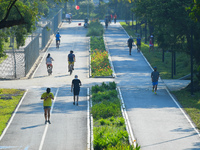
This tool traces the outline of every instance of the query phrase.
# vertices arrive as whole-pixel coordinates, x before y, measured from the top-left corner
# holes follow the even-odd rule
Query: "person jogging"
[[[157,71],[157,67],[152,68],[155,70],[151,73],[151,77],[153,86],[152,93],[153,91],[156,95],[157,93],[157,88],[159,76],[159,72]]]
[[[74,100],[73,105],[75,105],[75,98],[77,95],[77,107],[78,105],[78,101],[79,97],[80,87],[82,85],[80,80],[78,79],[78,75],[75,75],[75,79],[72,80],[71,89],[71,93],[73,90],[73,98]]]
[[[42,101],[43,99],[44,114],[45,119],[45,123],[46,125],[48,121],[49,124],[51,124],[50,119],[50,112],[52,104],[52,100],[54,100],[54,96],[52,92],[51,94],[51,89],[49,88],[47,88],[45,93],[42,94],[41,99]]]
[[[133,40],[132,36],[131,35],[127,42],[128,43],[129,51],[129,55],[131,55],[132,45],[134,41]]]

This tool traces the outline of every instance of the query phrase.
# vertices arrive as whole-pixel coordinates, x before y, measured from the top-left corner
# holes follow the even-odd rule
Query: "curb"
[[[117,87],[116,89],[118,93],[119,97],[121,101],[121,110],[123,118],[125,119],[126,129],[129,135],[129,141],[130,145],[132,145],[136,148],[137,143],[136,140],[135,135],[134,137],[133,131],[131,127],[130,123],[126,109],[123,98],[121,92],[120,87]]]
[[[172,95],[170,92],[170,91],[167,86],[161,78],[161,77],[158,78],[164,83],[165,87],[165,89],[171,98],[180,110],[187,120],[191,126],[198,135],[200,138],[200,134],[199,130],[194,126],[196,126],[190,118],[189,116],[188,118],[188,114],[183,110],[185,109],[182,109],[181,105],[177,101]],[[141,54],[145,60],[147,64],[148,64],[152,71],[153,71],[153,69],[149,62],[148,61],[141,51],[140,52]],[[121,25],[120,23],[121,28],[125,31],[125,33],[129,36],[127,32],[125,30]]]

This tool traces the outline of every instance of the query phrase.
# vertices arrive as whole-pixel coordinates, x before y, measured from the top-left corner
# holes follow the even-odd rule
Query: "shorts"
[[[72,62],[68,61],[68,65],[72,64],[73,66],[74,64],[74,62]]]
[[[153,47],[153,44],[149,44],[150,47]]]
[[[152,82],[153,86],[158,85],[158,81],[156,82]]]
[[[79,95],[80,89],[81,88],[77,89],[73,89],[73,94],[75,95]]]
[[[52,64],[46,64],[48,68],[49,65],[52,67],[54,66]]]
[[[51,106],[44,106],[44,109],[51,109]]]

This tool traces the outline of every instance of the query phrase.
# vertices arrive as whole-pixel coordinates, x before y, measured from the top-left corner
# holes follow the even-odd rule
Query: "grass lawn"
[[[172,92],[175,96],[184,109],[191,118],[196,125],[199,130],[200,128],[200,91],[196,91],[192,97],[189,90],[189,88],[186,89],[183,89],[179,91],[174,91]],[[171,52],[165,53],[165,60],[166,61],[162,62],[162,52],[163,51],[159,50],[156,46],[154,52],[149,52],[149,46],[143,42],[142,45],[142,52],[151,65],[153,68],[153,66],[157,66],[159,72],[160,72],[162,80],[163,79],[170,79],[171,77]],[[177,79],[190,73],[190,57],[187,55],[183,53],[177,53],[176,56],[176,60],[177,74],[173,78]],[[121,24],[127,32],[128,34],[133,36],[134,37],[135,37],[134,33],[129,26],[124,23],[126,22],[122,22]]]
[[[9,120],[12,114],[19,102],[23,95],[25,91],[21,90],[13,89],[0,89],[0,135],[1,135]],[[1,99],[4,97],[12,97],[12,99]]]
[[[190,91],[185,89],[178,91],[174,91],[172,92],[176,97],[184,109],[191,118],[192,120],[196,125],[199,130],[200,130],[200,92],[195,92],[193,97],[192,95],[191,97]]]

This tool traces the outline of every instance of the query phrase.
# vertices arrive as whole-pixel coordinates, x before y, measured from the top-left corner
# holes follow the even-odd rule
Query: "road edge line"
[[[11,117],[8,122],[8,124],[7,124],[5,129],[3,131],[0,137],[0,142],[7,131],[14,118],[14,117],[16,114],[16,113],[21,105],[21,104],[23,101],[28,91],[28,90],[27,88],[24,94],[18,104],[11,116]]]
[[[89,97],[90,93],[89,95],[89,88],[87,88],[87,150],[90,150],[91,146],[90,139],[91,141],[91,134],[90,136],[91,131],[90,133],[91,130],[90,125],[90,105],[89,107],[90,104],[89,99],[90,101]]]
[[[195,130],[200,138],[200,133],[196,128],[193,122],[188,116],[178,103],[169,91],[165,86],[165,89],[171,98],[181,111],[182,113],[188,121],[190,125],[191,125],[194,130],[194,132]]]
[[[196,128],[193,122],[192,121],[187,115],[178,103],[174,98],[167,88],[165,84],[165,89],[171,98],[180,110],[187,120],[194,130],[194,132],[195,130],[198,135],[200,138],[200,133]],[[148,65],[149,65],[152,70],[154,69],[152,67],[146,58],[143,54],[144,53],[140,52]],[[125,30],[121,25],[120,23],[120,25],[126,33],[128,36],[128,34]],[[160,77],[159,78],[162,80]]]
[[[135,149],[137,145],[137,144],[135,136],[134,136],[132,128],[129,120],[125,105],[122,95],[120,87],[117,87],[117,88],[121,102],[121,108],[122,114],[125,120],[126,126],[127,131],[129,135],[129,143],[134,146]]]

